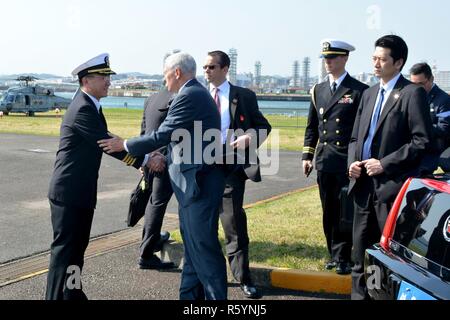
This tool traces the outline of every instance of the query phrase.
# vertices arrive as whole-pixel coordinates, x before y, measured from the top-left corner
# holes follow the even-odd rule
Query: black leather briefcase
[[[339,228],[341,232],[352,232],[353,226],[354,208],[353,201],[353,197],[348,196],[348,186],[346,186],[341,189],[340,196],[340,209]]]
[[[128,212],[127,223],[128,227],[134,227],[144,215],[146,207],[150,197],[151,191],[148,183],[144,176],[143,176],[136,187],[132,192],[130,198],[129,210]]]

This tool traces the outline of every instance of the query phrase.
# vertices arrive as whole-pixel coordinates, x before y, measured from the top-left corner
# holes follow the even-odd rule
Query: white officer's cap
[[[93,74],[110,75],[117,74],[111,70],[109,60],[109,53],[103,53],[93,58],[82,64],[72,71],[72,76],[74,77],[78,76],[78,80],[89,74]]]
[[[355,47],[348,43],[344,41],[335,39],[325,39],[321,41],[321,43],[322,51],[320,57],[323,58],[334,58],[338,56],[344,56],[349,55],[349,52],[355,51]]]

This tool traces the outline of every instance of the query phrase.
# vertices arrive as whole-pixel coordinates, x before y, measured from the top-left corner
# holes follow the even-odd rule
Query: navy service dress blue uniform
[[[450,171],[450,96],[434,83],[434,78],[431,67],[427,63],[421,62],[413,65],[410,70],[410,81],[424,88],[427,93],[427,103],[429,107],[430,114],[433,127],[433,145],[432,150],[425,155],[418,172],[418,175],[427,175],[432,174],[439,166],[445,171]],[[445,151],[448,147],[447,156],[445,155]]]
[[[340,205],[340,196],[342,188],[348,185],[347,162],[348,147],[359,103],[363,92],[368,86],[358,81],[347,74],[333,94],[329,79],[313,87],[313,98],[311,102],[305,134],[302,160],[313,160],[315,155],[316,168],[323,213],[323,227],[327,242],[327,248],[331,258],[326,267],[330,269],[341,263],[343,267],[342,273],[349,273],[349,264],[351,260],[352,236],[350,230],[343,230],[339,229]],[[324,41],[322,51],[322,57],[332,59],[339,55],[347,55],[354,48],[342,41]],[[335,272],[341,273],[340,266]]]
[[[46,300],[78,300],[87,299],[81,287],[71,276],[82,270],[84,262],[84,253],[88,245],[94,210],[96,206],[98,173],[102,157],[102,150],[96,142],[101,139],[109,138],[107,124],[101,109],[97,109],[94,99],[80,89],[66,111],[61,127],[59,147],[48,194],[51,210],[51,220],[53,228],[53,239],[47,285]],[[74,70],[73,75],[80,79],[88,75],[107,76],[115,73],[110,69],[108,55],[102,54],[90,60]],[[143,161],[144,157],[134,157],[124,151],[110,155],[130,166],[139,168]]]
[[[450,96],[435,84],[427,96],[427,100],[430,107],[430,113],[433,126],[433,131],[436,142],[436,146],[439,157],[438,165],[446,172],[450,172],[450,114],[449,116],[450,108]]]

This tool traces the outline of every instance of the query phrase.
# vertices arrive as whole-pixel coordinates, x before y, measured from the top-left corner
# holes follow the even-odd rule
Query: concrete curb
[[[338,275],[332,272],[310,272],[293,269],[277,268],[262,266],[252,264],[250,267],[253,281],[257,286],[269,288],[279,288],[295,290],[307,292],[336,294],[347,295],[351,294],[351,277],[348,275],[344,276]],[[161,251],[158,255],[162,260],[174,262],[181,270],[183,261],[183,244],[171,241],[166,243]],[[236,282],[233,277],[227,263],[228,271],[228,276],[229,282]]]

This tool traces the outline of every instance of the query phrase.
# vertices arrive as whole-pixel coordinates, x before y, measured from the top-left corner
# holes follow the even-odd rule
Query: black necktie
[[[333,95],[336,91],[337,87],[337,83],[335,82],[332,83],[332,88],[331,89]]]

